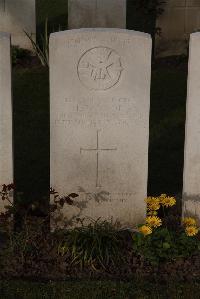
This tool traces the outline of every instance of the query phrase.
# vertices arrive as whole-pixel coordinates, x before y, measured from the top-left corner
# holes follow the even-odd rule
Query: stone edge
[[[107,33],[115,33],[130,34],[136,37],[142,37],[151,40],[151,35],[147,33],[132,30],[113,28],[81,28],[79,29],[74,29],[57,32],[51,33],[50,38],[54,38],[62,36],[66,36],[68,34],[88,33],[98,32]]]

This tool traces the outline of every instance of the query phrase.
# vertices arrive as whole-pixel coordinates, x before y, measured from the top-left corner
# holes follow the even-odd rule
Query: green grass
[[[184,284],[179,283],[175,284],[161,285],[159,287],[156,283],[152,283],[128,282],[113,282],[109,281],[105,282],[99,281],[85,281],[79,282],[75,281],[67,282],[56,282],[42,283],[19,281],[0,281],[0,299],[55,299],[107,299],[179,299],[200,299],[200,286],[198,283]]]

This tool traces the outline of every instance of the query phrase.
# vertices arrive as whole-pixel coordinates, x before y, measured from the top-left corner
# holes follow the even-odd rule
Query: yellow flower
[[[160,203],[159,198],[155,197],[147,197],[145,200],[147,204],[147,209],[150,210],[154,211],[159,210],[160,206]]]
[[[183,224],[186,226],[195,226],[196,224],[196,220],[194,218],[190,217],[187,217],[183,219]]]
[[[160,208],[160,204],[156,202],[154,203],[152,203],[147,206],[147,209],[153,211],[159,210]]]
[[[147,197],[145,200],[145,201],[147,204],[151,203],[152,199],[154,198],[152,197]]]
[[[160,226],[162,225],[162,221],[159,217],[155,216],[149,216],[147,217],[146,218],[146,224],[151,227],[155,227],[155,228]]]
[[[160,199],[161,204],[166,207],[171,207],[175,205],[176,203],[176,199],[174,197],[166,196],[166,194],[161,194]]]
[[[157,204],[155,203],[159,204],[159,199],[156,197],[147,197],[145,200],[148,205],[151,204],[155,204],[153,203]]]
[[[139,230],[142,234],[146,236],[147,235],[151,234],[152,232],[152,231],[151,227],[147,226],[148,225],[144,225],[140,227]]]
[[[198,232],[198,228],[195,226],[187,226],[185,229],[186,235],[190,237],[195,236]]]

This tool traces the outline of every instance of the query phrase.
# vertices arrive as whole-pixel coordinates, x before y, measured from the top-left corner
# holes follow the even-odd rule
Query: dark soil
[[[49,233],[44,233],[38,228],[37,232],[31,233],[25,232],[25,235],[17,234],[11,238],[5,234],[0,234],[0,279],[25,279],[37,281],[80,279],[114,280],[129,281],[135,278],[139,279],[156,280],[159,282],[180,281],[197,281],[200,277],[200,253],[187,258],[179,258],[175,260],[164,261],[155,266],[151,265],[148,261],[134,252],[132,246],[132,239],[129,231],[119,232],[119,238],[120,242],[119,249],[121,259],[112,264],[106,265],[106,268],[96,262],[95,268],[85,265],[81,266],[76,264],[76,262],[72,263],[72,255],[68,252],[62,256],[58,251],[59,244],[63,237],[61,234]]]

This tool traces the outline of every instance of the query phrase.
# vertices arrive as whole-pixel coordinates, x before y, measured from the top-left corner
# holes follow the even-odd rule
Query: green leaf
[[[171,248],[170,244],[168,242],[164,242],[163,244],[163,248],[166,249],[167,249]]]

